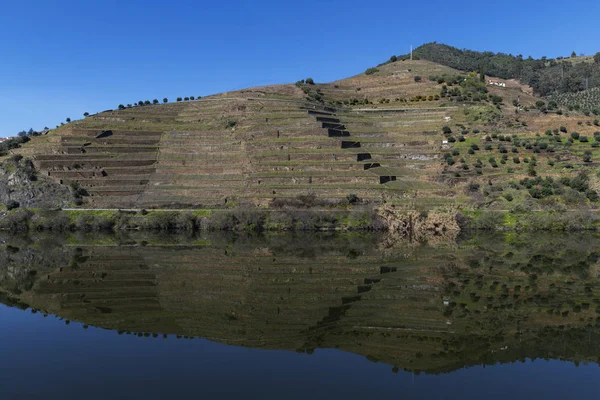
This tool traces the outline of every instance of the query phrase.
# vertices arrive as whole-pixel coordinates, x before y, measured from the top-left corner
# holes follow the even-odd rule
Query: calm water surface
[[[0,252],[0,399],[59,398],[281,398],[526,399],[596,399],[600,397],[600,278],[600,239],[592,234],[474,236],[419,245],[379,236],[352,235],[159,237],[135,236],[2,237]]]

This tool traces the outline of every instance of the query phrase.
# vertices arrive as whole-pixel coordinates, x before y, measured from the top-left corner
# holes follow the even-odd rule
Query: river
[[[416,243],[375,234],[355,233],[330,233],[257,235],[209,234],[197,236],[152,235],[137,233],[114,235],[64,235],[36,234],[0,237],[0,398],[88,398],[291,398],[516,399],[597,399],[600,395],[600,236],[593,233],[537,233],[475,234]]]

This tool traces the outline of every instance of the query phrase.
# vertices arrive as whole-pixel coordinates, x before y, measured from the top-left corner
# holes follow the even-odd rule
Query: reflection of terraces
[[[341,305],[330,307],[329,310],[328,315],[318,322],[316,327],[312,327],[311,329],[315,329],[339,322],[353,304],[361,300],[362,298],[362,294],[370,291],[376,283],[381,282],[381,278],[365,278],[363,284],[357,286],[357,294],[343,297],[341,299]],[[381,275],[397,271],[397,267],[380,267],[380,275]]]
[[[62,311],[69,316],[86,315],[91,316],[100,314],[109,315],[120,315],[134,313],[150,313],[161,310],[160,306],[155,273],[150,270],[135,248],[131,247],[113,247],[109,253],[101,249],[76,253],[73,257],[69,267],[61,267],[47,275],[47,279],[41,279],[35,290],[36,296],[45,296],[49,295],[58,299],[59,315]],[[131,330],[149,330],[141,318],[140,325],[127,327]]]
[[[35,247],[5,251],[6,274],[0,291],[14,294],[11,298],[68,319],[114,330],[173,334],[206,338],[232,344],[264,348],[303,350],[318,348],[338,348],[403,368],[431,372],[450,371],[466,365],[512,361],[526,357],[568,357],[572,359],[597,361],[596,343],[600,343],[597,314],[599,287],[595,276],[583,274],[597,262],[596,243],[577,236],[569,240],[541,241],[540,247],[528,252],[522,250],[522,242],[535,247],[535,241],[528,236],[512,245],[499,238],[477,238],[478,245],[463,244],[458,248],[399,248],[384,257],[372,242],[327,242],[319,236],[300,240],[275,238],[263,241],[243,240],[218,244],[218,239],[205,246],[89,247],[52,249],[54,255]],[[540,257],[558,242],[567,242],[567,252]],[[572,280],[572,273],[579,273],[582,277]],[[13,273],[16,268],[25,268],[20,274]]]

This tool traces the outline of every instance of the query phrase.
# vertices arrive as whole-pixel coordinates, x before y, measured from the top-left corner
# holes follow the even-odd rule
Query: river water
[[[138,233],[130,235],[57,235],[1,236],[0,244],[0,399],[212,398],[289,398],[518,399],[596,399],[600,397],[600,236],[591,233],[474,235],[455,238],[433,238],[425,245],[374,234],[286,234],[251,236],[218,234],[202,236],[157,236]]]

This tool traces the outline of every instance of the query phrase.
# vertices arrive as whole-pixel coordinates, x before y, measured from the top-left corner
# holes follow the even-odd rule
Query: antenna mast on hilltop
[[[410,49],[410,59],[412,62],[413,58],[413,47],[411,44]]]

